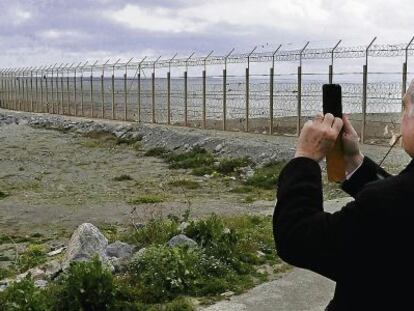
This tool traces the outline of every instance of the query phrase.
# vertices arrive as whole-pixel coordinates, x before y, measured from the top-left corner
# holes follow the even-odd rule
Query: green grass
[[[197,182],[192,180],[186,179],[181,179],[179,180],[175,180],[168,183],[170,185],[174,187],[181,187],[187,189],[196,189],[200,188],[200,184]]]
[[[129,199],[128,203],[133,204],[143,204],[160,203],[165,201],[165,198],[159,195],[155,194],[151,195],[147,195],[137,196],[130,199]]]
[[[170,152],[165,148],[163,147],[155,147],[150,149],[144,153],[144,156],[151,157],[149,156],[156,157],[162,157]]]
[[[19,256],[17,264],[19,270],[23,272],[29,269],[37,266],[40,264],[44,263],[46,260],[46,255],[45,250],[43,245],[35,244],[29,244],[25,251]]]
[[[240,168],[248,166],[253,164],[253,163],[251,159],[247,157],[242,157],[244,158],[229,158],[221,159],[217,170],[220,173],[224,175],[228,175],[237,172]]]
[[[281,161],[272,161],[255,170],[254,174],[245,181],[245,184],[255,187],[265,189],[275,189],[277,184],[278,178],[281,171],[285,164],[285,162]]]
[[[253,191],[255,190],[253,186],[240,185],[242,186],[238,186],[231,189],[230,192],[241,194],[254,192]]]
[[[129,175],[124,174],[113,178],[114,181],[130,181],[134,179]]]
[[[0,199],[4,199],[4,198],[8,197],[8,194],[4,193],[6,192],[0,191]]]

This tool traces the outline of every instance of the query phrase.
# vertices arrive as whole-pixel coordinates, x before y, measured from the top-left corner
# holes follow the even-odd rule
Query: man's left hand
[[[321,161],[332,148],[343,126],[343,122],[340,118],[336,118],[331,114],[329,113],[325,115],[319,114],[312,120],[307,121],[304,125],[298,140],[295,157],[306,157],[314,160],[318,162]]]

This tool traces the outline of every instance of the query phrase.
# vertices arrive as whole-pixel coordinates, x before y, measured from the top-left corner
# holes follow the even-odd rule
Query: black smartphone
[[[341,86],[338,84],[324,84],[322,89],[323,93],[323,114],[330,113],[335,117],[342,118],[342,97]]]
[[[342,182],[345,178],[345,164],[342,145],[342,141],[339,135],[333,147],[326,156],[328,180],[334,182]],[[335,117],[342,118],[342,101],[341,86],[337,84],[324,84],[323,87],[323,114],[330,113]]]

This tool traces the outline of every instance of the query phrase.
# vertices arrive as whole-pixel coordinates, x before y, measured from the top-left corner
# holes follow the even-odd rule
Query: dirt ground
[[[0,200],[0,231],[17,236],[39,233],[46,236],[54,236],[70,232],[81,223],[90,222],[98,225],[107,224],[127,224],[132,221],[141,222],[155,216],[165,216],[170,213],[180,215],[190,206],[192,215],[197,217],[215,212],[223,214],[255,212],[271,213],[274,201],[258,201],[251,203],[243,203],[245,195],[229,192],[238,182],[230,180],[192,176],[185,170],[171,170],[161,159],[143,156],[144,151],[125,145],[108,144],[73,133],[63,133],[58,131],[32,128],[26,125],[8,125],[0,127],[0,189],[9,196]],[[132,198],[144,194],[154,194],[165,199],[162,203],[131,205],[127,202]],[[199,189],[184,189],[169,185],[169,182],[181,179],[190,179],[200,183]],[[133,180],[117,181],[113,178],[128,174]],[[132,208],[136,208],[136,213],[131,214]]]

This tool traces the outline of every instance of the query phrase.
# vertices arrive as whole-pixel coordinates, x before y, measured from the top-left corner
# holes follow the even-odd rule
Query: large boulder
[[[72,262],[81,261],[87,261],[91,260],[94,256],[98,256],[102,263],[107,264],[109,268],[113,270],[113,268],[106,253],[106,249],[108,245],[108,241],[104,235],[100,232],[98,228],[93,225],[89,223],[84,223],[79,226],[72,235],[67,250],[66,256],[62,266],[63,270],[66,270]]]
[[[126,243],[119,241],[115,241],[115,242],[108,245],[106,249],[106,254],[108,257],[125,258],[130,258],[133,254],[133,247],[130,245]]]
[[[168,246],[171,247],[181,247],[185,246],[192,247],[196,247],[199,245],[195,241],[183,234],[179,234],[171,238],[167,243]]]

